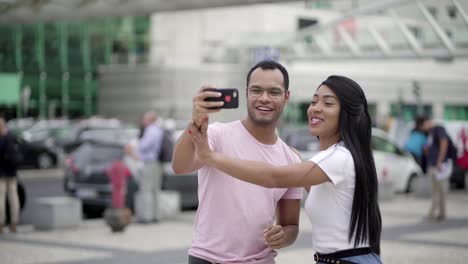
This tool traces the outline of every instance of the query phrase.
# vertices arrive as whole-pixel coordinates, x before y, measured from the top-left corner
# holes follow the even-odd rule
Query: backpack
[[[448,138],[448,147],[447,154],[448,158],[454,160],[452,161],[456,161],[457,159],[457,149],[454,144],[451,138],[449,136]]]
[[[174,144],[171,131],[164,129],[161,147],[159,154],[158,159],[161,162],[171,162],[173,153]]]
[[[446,156],[448,159],[453,159],[451,160],[456,161],[457,157],[457,149],[454,144],[451,138],[444,127],[438,126],[437,125],[436,129],[443,130],[443,132],[446,136],[448,140],[448,147],[447,151]],[[437,140],[440,140],[438,137]]]

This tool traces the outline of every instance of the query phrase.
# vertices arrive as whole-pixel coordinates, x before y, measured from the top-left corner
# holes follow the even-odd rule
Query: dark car
[[[163,162],[163,167],[162,190],[166,190],[177,191],[180,195],[181,199],[181,203],[182,209],[196,209],[198,206],[198,183],[197,172],[190,173],[182,175],[176,175],[172,168],[171,162]]]
[[[106,172],[110,167],[114,161],[122,160],[124,155],[122,144],[98,142],[89,141],[82,144],[74,151],[70,154],[66,161],[64,183],[64,188],[66,192],[72,196],[79,198],[82,202],[83,208],[83,212],[88,216],[102,213],[105,208],[111,206],[112,196],[112,188]],[[127,180],[126,207],[133,209],[133,197],[138,188],[137,184],[132,176]]]
[[[120,135],[121,131],[129,129],[135,138],[138,134],[138,131],[133,126],[122,124],[118,119],[111,119],[91,118],[75,123],[63,134],[55,139],[55,144],[66,153],[71,153],[85,141],[90,139],[93,140],[101,140],[114,143],[116,138],[122,138]],[[128,140],[129,136],[125,134],[122,134],[124,140]],[[122,140],[117,140],[118,142],[122,142]],[[134,134],[133,131],[137,131]]]
[[[120,160],[124,157],[123,148],[125,143],[137,138],[139,132],[134,128],[122,128],[112,129],[108,128],[100,129],[95,129],[83,131],[80,136],[81,140],[73,143],[78,147],[68,156],[65,167],[65,176],[64,185],[66,192],[73,196],[80,198],[83,203],[85,213],[93,214],[100,214],[106,207],[110,205],[112,188],[104,171],[116,160]],[[192,209],[198,206],[197,188],[198,182],[196,172],[185,175],[175,175],[171,166],[171,161],[166,160],[162,162],[163,172],[161,186],[162,190],[166,190],[177,191],[181,196],[181,205],[183,209]],[[170,133],[167,137],[163,137],[169,142],[164,142],[162,151],[171,152],[161,156],[172,156],[171,153],[175,139],[179,134],[166,129],[165,133]],[[128,207],[133,205],[133,196],[138,188],[138,184],[134,179],[134,177],[130,177],[126,199]]]
[[[52,167],[57,164],[58,156],[56,152],[44,142],[29,142],[20,137],[16,137],[16,142],[18,146],[19,154],[19,158],[20,162],[19,167],[24,168],[33,167],[41,169],[47,169]]]

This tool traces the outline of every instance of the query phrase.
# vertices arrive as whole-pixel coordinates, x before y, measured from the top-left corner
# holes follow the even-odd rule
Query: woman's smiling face
[[[317,90],[313,97],[310,105],[307,111],[309,122],[309,130],[311,134],[315,136],[319,136],[321,140],[325,138],[339,136],[340,105],[339,100],[337,96],[329,87],[325,85],[321,85]]]

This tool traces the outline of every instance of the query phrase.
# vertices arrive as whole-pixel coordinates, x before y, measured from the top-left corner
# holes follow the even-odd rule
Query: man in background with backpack
[[[446,191],[448,188],[448,181],[453,167],[453,163],[456,158],[456,150],[451,140],[444,127],[439,125],[435,125],[431,119],[425,118],[421,129],[428,133],[428,139],[425,148],[425,152],[427,159],[427,175],[431,178],[432,186],[432,201],[429,213],[427,217],[428,220],[435,220],[442,221],[446,219]],[[436,211],[438,211],[438,215],[436,217]]]
[[[159,161],[159,157],[161,150],[162,142],[164,134],[164,130],[156,123],[157,119],[157,114],[153,111],[149,111],[144,114],[141,122],[142,134],[139,140],[137,148],[137,152],[138,158],[144,162],[152,162]]]
[[[126,154],[133,158],[133,162],[127,161],[127,165],[136,177],[138,184],[138,191],[135,198],[135,213],[136,217],[139,221],[146,222],[152,221],[158,218],[157,205],[158,194],[161,188],[162,173],[161,158],[164,158],[162,153],[163,143],[166,134],[163,128],[157,124],[157,114],[153,111],[148,111],[143,116],[141,120],[140,127],[141,131],[140,136],[136,145],[128,144],[125,148]]]

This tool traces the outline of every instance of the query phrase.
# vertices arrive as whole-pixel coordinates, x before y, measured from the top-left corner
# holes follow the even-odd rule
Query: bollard
[[[129,170],[122,161],[114,161],[111,166],[109,170],[106,171],[112,186],[112,208],[125,208],[125,198],[127,181],[127,177],[132,176]]]
[[[110,167],[106,172],[111,184],[112,188],[112,204],[111,208],[107,208],[104,214],[105,221],[111,228],[112,232],[122,232],[125,228],[131,221],[131,212],[125,205],[125,197],[126,193],[127,177],[132,176],[129,170],[122,161],[118,161],[114,161]]]

